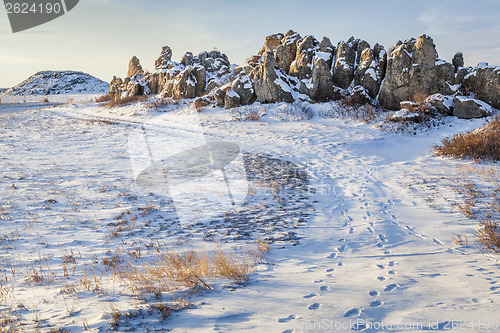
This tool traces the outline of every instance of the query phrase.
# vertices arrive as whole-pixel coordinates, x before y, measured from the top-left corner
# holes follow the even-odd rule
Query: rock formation
[[[231,108],[256,102],[267,103],[304,101],[315,102],[324,102],[351,96],[353,102],[378,104],[386,109],[399,110],[403,101],[427,102],[443,114],[466,117],[486,114],[475,109],[472,102],[463,102],[458,96],[472,94],[477,98],[500,109],[500,68],[481,64],[476,68],[464,67],[463,53],[457,52],[450,63],[439,58],[433,40],[426,35],[397,42],[388,54],[379,43],[372,48],[368,42],[353,37],[334,46],[326,36],[320,42],[313,36],[302,37],[292,29],[284,34],[280,33],[268,36],[258,54],[250,57],[242,66],[232,66],[226,55],[217,50],[194,55],[190,52],[185,53],[180,62],[172,62],[172,51],[168,46],[163,47],[153,73],[145,73],[136,57],[130,60],[128,74],[124,80],[114,77],[110,87],[110,93],[120,97],[128,95],[155,94],[176,99],[190,99],[206,96],[203,100],[209,100],[221,107]]]
[[[451,88],[454,84],[454,69],[453,65],[438,59],[437,53],[432,38],[425,35],[421,35],[416,39],[411,39],[404,42],[398,42],[391,51],[388,59],[384,83],[381,88],[379,95],[379,101],[382,106],[391,109],[398,109],[400,101],[410,100],[414,100],[423,96],[424,98],[435,93],[442,93],[446,95],[455,93]]]

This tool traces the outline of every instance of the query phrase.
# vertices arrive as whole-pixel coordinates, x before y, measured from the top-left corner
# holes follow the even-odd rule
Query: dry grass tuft
[[[500,116],[496,116],[490,123],[479,129],[462,133],[443,139],[441,145],[434,148],[435,154],[439,156],[448,156],[460,159],[471,159],[477,161],[481,160],[500,161]]]
[[[114,98],[114,94],[109,93],[104,95],[103,95],[95,99],[97,100],[94,100],[98,103],[102,103],[112,101]]]
[[[454,236],[452,236],[452,241],[457,245],[462,246],[464,247],[469,245],[469,241],[467,236],[463,236],[458,234]]]
[[[372,105],[362,101],[359,97],[350,95],[338,102],[340,108],[339,111],[339,115],[343,117],[350,118],[356,121],[361,121],[367,123],[369,123],[378,119],[379,113],[377,109]]]
[[[157,110],[161,109],[166,106],[173,105],[178,105],[179,103],[179,101],[173,99],[173,98],[168,97],[166,98],[159,98],[149,103],[148,106],[151,110]]]
[[[116,98],[111,100],[107,103],[101,105],[109,108],[118,107],[129,105],[134,103],[143,102],[147,101],[148,97],[145,95],[141,95],[143,96],[130,96],[122,98]]]
[[[490,221],[482,222],[479,228],[476,233],[476,237],[479,244],[481,244],[486,251],[491,252],[498,254],[500,253],[500,225],[498,222]]]

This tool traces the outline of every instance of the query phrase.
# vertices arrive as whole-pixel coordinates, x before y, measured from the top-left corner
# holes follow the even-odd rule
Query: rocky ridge
[[[445,115],[456,115],[467,119],[486,115],[491,111],[488,106],[500,109],[500,68],[481,63],[476,68],[464,67],[464,55],[458,51],[450,63],[439,58],[435,45],[431,37],[424,35],[398,42],[387,52],[382,45],[376,44],[372,47],[366,41],[352,37],[335,45],[326,36],[320,41],[313,36],[302,36],[291,30],[284,34],[280,33],[267,36],[261,50],[240,66],[231,65],[226,55],[217,50],[203,52],[196,56],[188,51],[179,62],[172,61],[172,51],[168,46],[163,47],[152,74],[145,72],[136,56],[131,59],[127,76],[124,80],[114,77],[110,85],[110,93],[116,98],[133,95],[155,94],[176,99],[202,98],[221,107],[231,108],[256,102],[262,103],[323,102],[342,99],[352,95],[358,102],[379,105],[387,109],[396,110],[402,109],[405,101],[426,102]],[[464,109],[462,101],[477,99],[483,102],[470,102]]]

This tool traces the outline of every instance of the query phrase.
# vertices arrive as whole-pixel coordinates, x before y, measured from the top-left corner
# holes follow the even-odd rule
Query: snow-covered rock
[[[485,117],[492,114],[493,108],[488,104],[476,99],[464,97],[463,96],[459,96],[454,98],[455,105],[455,109],[453,115],[459,118],[467,119],[480,118]]]
[[[379,101],[381,105],[389,109],[397,109],[401,101],[408,100],[412,100],[422,95],[425,97],[436,93],[451,94],[455,93],[451,88],[454,83],[454,66],[442,60],[438,59],[436,49],[432,39],[426,35],[421,35],[416,39],[412,38],[403,42],[398,42],[391,51],[388,60],[385,78],[379,96]]]
[[[455,108],[455,104],[453,96],[447,96],[439,93],[429,96],[425,101],[438,110],[441,114],[449,116],[453,115],[453,112]]]
[[[485,102],[498,109],[500,109],[500,66],[489,66],[485,63],[482,63],[464,78],[463,86],[467,87],[469,91],[473,92],[477,98]]]
[[[71,94],[78,94],[82,93],[89,94],[103,94],[109,91],[109,84],[97,78],[86,73],[74,71],[41,71],[31,76],[27,79],[19,84],[3,92],[6,95],[48,95]]]

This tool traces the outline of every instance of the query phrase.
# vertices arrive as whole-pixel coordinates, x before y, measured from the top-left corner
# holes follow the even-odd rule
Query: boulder
[[[144,70],[143,70],[139,60],[138,58],[134,56],[130,61],[128,70],[127,77],[131,77],[135,75],[139,75],[144,73]]]
[[[377,61],[374,54],[373,50],[369,48],[365,48],[360,57],[360,63],[358,68],[355,74],[355,84],[363,86],[367,91],[370,97],[374,99],[378,94],[380,87],[381,79]]]
[[[462,52],[457,52],[454,56],[452,60],[452,65],[454,66],[455,72],[455,73],[459,71],[457,70],[462,67],[464,67],[464,60]]]
[[[177,100],[184,99],[188,99],[202,96],[205,92],[206,80],[206,72],[203,66],[197,65],[199,66],[191,66],[187,67],[172,79],[167,81],[164,87],[163,92],[165,95],[170,96]]]
[[[268,52],[263,55],[262,60],[254,71],[253,75],[254,79],[254,86],[257,102],[266,103],[286,102],[291,104],[295,100],[292,93],[293,89],[289,80],[285,72],[277,66],[276,61],[272,52]]]
[[[239,96],[241,100],[241,105],[247,105],[252,104],[255,100],[255,93],[251,79],[247,76],[243,76],[235,80],[234,81],[231,86],[230,89],[236,92]]]
[[[224,107],[225,105],[225,98],[226,92],[229,88],[229,86],[225,86],[227,87],[222,87],[215,90],[214,94],[214,98],[216,102],[216,104],[220,107]]]
[[[231,89],[229,89],[225,94],[225,99],[224,97],[225,103],[225,108],[228,109],[238,107],[241,103],[241,99],[238,93],[235,91]]]
[[[185,66],[189,66],[193,64],[193,53],[189,52],[185,52],[187,53],[182,57],[181,62],[181,64]]]
[[[364,50],[369,49],[370,49],[370,45],[367,41],[363,40],[358,40],[356,50],[356,67],[358,67],[361,62],[362,61],[361,56]]]
[[[268,52],[274,52],[277,50],[278,46],[280,46],[284,37],[284,35],[280,33],[276,34],[274,34],[266,37],[266,39],[264,45],[259,53],[259,55],[261,55]]]
[[[159,57],[155,62],[155,69],[157,70],[162,69],[166,69],[168,64],[171,60],[172,55],[172,51],[170,47],[166,46],[164,46],[161,53]]]
[[[314,58],[318,47],[319,43],[313,36],[307,36],[297,42],[297,50],[295,59],[291,65],[290,68],[289,74],[296,77],[300,80],[309,79],[312,77],[312,71]]]
[[[120,87],[122,86],[123,82],[124,81],[120,78],[115,77],[117,76],[113,76],[113,78],[111,82],[110,83],[110,88],[109,93],[116,96],[120,96],[121,95],[121,91]]]
[[[495,108],[500,110],[500,66],[489,66],[486,64],[481,64],[465,77],[462,84],[468,92],[472,92],[479,99],[489,104]]]
[[[351,100],[354,104],[358,105],[371,104],[373,103],[373,100],[369,94],[368,90],[363,87],[363,86],[358,85],[353,88],[353,90],[351,96]]]
[[[384,108],[393,109],[398,109],[400,101],[421,99],[437,93],[442,93],[446,95],[454,93],[453,86],[455,80],[454,75],[454,66],[442,60],[438,60],[436,50],[432,38],[425,35],[421,35],[416,39],[411,39],[404,42],[398,42],[392,50],[388,59],[386,73],[379,95],[379,101]]]
[[[334,66],[333,69],[333,79],[335,84],[343,88],[348,88],[354,78],[355,63],[356,57],[356,53],[355,48],[344,42],[340,42],[337,48]]]
[[[300,35],[291,30],[286,33],[281,45],[278,46],[276,50],[276,59],[278,66],[282,68],[286,73],[290,73],[290,67],[292,63],[295,59],[297,51],[297,41],[301,38]]]
[[[463,84],[465,77],[469,76],[467,75],[473,72],[473,68],[471,67],[460,67],[455,75],[455,84],[457,84],[461,86],[463,89]]]
[[[481,101],[475,99],[459,96],[454,98],[455,105],[455,109],[453,115],[463,119],[483,118],[491,114],[493,110],[492,110],[491,106]]]
[[[447,96],[440,93],[429,96],[429,97],[426,98],[425,102],[430,104],[433,107],[440,113],[446,116],[450,116],[453,115],[453,112],[455,108],[454,96]]]
[[[239,66],[235,67],[234,72],[235,75],[237,76],[241,76],[250,75],[253,71],[253,67],[247,64],[246,64]]]
[[[314,63],[312,74],[312,79],[311,81],[312,87],[310,90],[310,97],[315,101],[321,102],[325,102],[329,100],[336,99],[333,88],[333,77],[330,69],[331,67],[331,59],[326,52],[318,52],[318,56],[315,58]]]
[[[333,59],[335,52],[335,48],[332,44],[329,38],[325,37],[324,36],[318,47],[318,50],[316,54],[316,57],[320,57],[326,60],[327,62],[328,68],[331,69],[333,64]]]

